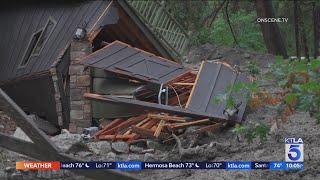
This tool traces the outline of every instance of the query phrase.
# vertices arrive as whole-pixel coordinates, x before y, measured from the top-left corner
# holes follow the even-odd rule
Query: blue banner
[[[60,162],[60,169],[67,169],[71,170],[82,169],[106,169],[129,170],[135,170],[152,169],[156,170],[157,169],[217,169],[240,170],[262,169],[261,170],[265,169],[276,170],[300,170],[304,169],[304,162]]]

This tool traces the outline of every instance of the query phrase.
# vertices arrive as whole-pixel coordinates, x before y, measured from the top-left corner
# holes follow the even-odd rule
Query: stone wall
[[[92,80],[90,71],[90,67],[85,69],[85,66],[78,63],[80,59],[92,52],[92,44],[86,41],[80,41],[74,40],[71,44],[70,57],[69,76],[70,74],[70,118],[69,131],[73,133],[82,133],[83,128],[91,126],[92,116],[91,105],[90,101],[84,99],[83,94],[91,91],[91,86]]]

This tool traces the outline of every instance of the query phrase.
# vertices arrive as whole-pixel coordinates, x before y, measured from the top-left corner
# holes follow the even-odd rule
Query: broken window
[[[28,47],[21,62],[19,66],[19,68],[22,68],[26,66],[30,58],[32,52],[36,44],[39,39],[42,32],[42,30],[41,30],[37,32],[33,34],[33,35],[30,42],[29,43]]]
[[[46,24],[44,28],[33,34],[23,58],[19,66],[19,68],[22,68],[26,66],[31,56],[38,56],[41,52],[45,44],[49,38],[54,29],[54,28],[56,25],[56,21],[54,20],[50,17]]]
[[[39,55],[41,52],[45,44],[49,38],[54,29],[55,25],[56,27],[56,22],[51,18],[49,18],[48,22],[46,24],[38,41],[36,45],[33,50],[32,55]]]

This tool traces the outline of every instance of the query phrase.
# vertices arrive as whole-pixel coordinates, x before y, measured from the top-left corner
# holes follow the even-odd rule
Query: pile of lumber
[[[168,140],[172,139],[172,134],[178,134],[178,130],[183,130],[191,126],[198,126],[196,129],[190,132],[180,135],[183,136],[202,133],[203,132],[217,129],[221,127],[222,123],[218,123],[211,121],[208,119],[194,119],[187,117],[182,117],[174,116],[166,114],[162,114],[148,113],[126,119],[119,118],[114,120],[108,124],[101,130],[96,134],[96,138],[102,140],[120,141],[124,141],[129,144],[135,140],[140,139],[144,139],[149,138],[163,140]]]

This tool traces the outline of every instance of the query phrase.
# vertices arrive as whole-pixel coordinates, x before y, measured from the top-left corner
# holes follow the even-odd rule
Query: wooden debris
[[[179,129],[187,128],[191,126],[200,126],[199,128],[191,132],[182,134],[178,137],[196,134],[212,130],[217,129],[221,127],[222,123],[215,123],[209,119],[205,119],[191,120],[191,118],[187,117],[174,116],[166,114],[161,114],[149,113],[147,114],[143,114],[139,116],[131,117],[125,120],[120,118],[116,119],[103,128],[103,129],[96,134],[96,138],[102,140],[119,141],[126,141],[127,145],[137,140],[142,138],[146,138],[159,139],[165,141],[172,139],[171,132],[175,132]],[[185,121],[189,120],[189,122]]]
[[[131,129],[132,127],[132,132],[138,133],[139,134],[144,135],[150,138],[157,138],[154,135],[154,131],[150,130],[146,128],[136,127],[138,126],[132,126]],[[167,133],[161,132],[160,131],[158,138],[161,139],[166,139],[170,137],[171,135]]]

